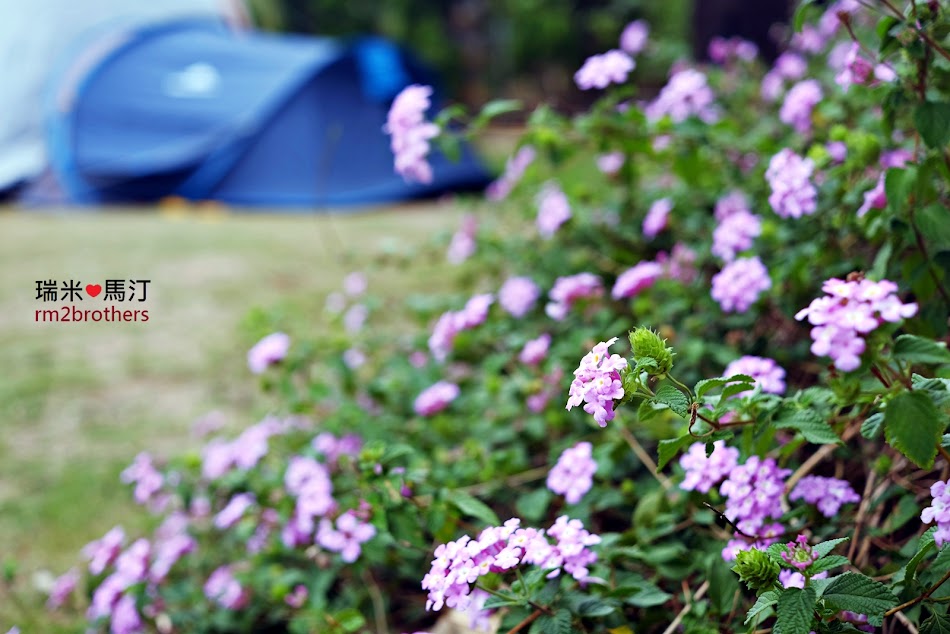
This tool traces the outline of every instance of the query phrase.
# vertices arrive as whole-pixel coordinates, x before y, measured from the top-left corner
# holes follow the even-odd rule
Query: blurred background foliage
[[[444,87],[453,97],[474,106],[496,97],[520,98],[530,106],[545,100],[560,108],[586,105],[587,99],[573,85],[572,76],[585,57],[616,47],[624,25],[636,19],[645,19],[651,26],[652,53],[639,59],[637,82],[646,87],[664,85],[668,68],[674,60],[689,56],[705,30],[693,28],[693,0],[596,0],[397,0],[247,0],[256,25],[267,30],[343,37],[366,34],[385,36],[411,48],[414,53],[438,70]],[[741,26],[729,17],[731,1],[701,0],[697,4],[725,5],[715,13],[733,21],[725,29],[727,35]],[[761,0],[755,3],[778,8],[778,20],[785,16],[785,1]],[[699,41],[701,53],[706,46]]]

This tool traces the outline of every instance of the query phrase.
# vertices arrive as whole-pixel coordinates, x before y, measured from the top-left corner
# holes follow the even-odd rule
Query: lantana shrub
[[[950,536],[950,352],[946,347],[950,309],[950,20],[945,2],[841,1],[802,4],[781,36],[783,51],[770,66],[747,41],[717,39],[708,66],[681,60],[655,98],[636,93],[636,60],[656,49],[643,22],[623,29],[616,48],[578,64],[575,82],[597,98],[588,111],[568,117],[544,105],[529,115],[526,133],[482,205],[437,254],[459,271],[456,293],[405,302],[406,327],[398,335],[379,327],[392,312],[371,299],[374,274],[352,276],[327,302],[339,332],[272,334],[253,347],[247,361],[274,397],[275,413],[232,438],[211,437],[202,451],[163,462],[143,453],[123,475],[138,501],[158,516],[154,534],[134,537],[118,526],[83,549],[82,568],[64,573],[48,599],[51,610],[84,610],[92,632],[425,632],[449,609],[464,613],[474,629],[515,633],[640,633],[769,631],[786,634],[868,631],[949,632]],[[458,135],[474,134],[512,103],[495,101],[471,118],[457,106],[434,114],[427,87],[413,86],[395,100],[389,122],[397,172],[424,183],[432,172],[425,157],[436,146],[451,154]]]

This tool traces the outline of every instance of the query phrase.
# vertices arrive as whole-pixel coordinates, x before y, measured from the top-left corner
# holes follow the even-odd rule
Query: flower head
[[[786,147],[772,157],[765,175],[772,191],[768,201],[775,212],[783,218],[797,218],[815,213],[817,192],[810,180],[814,169],[814,164],[811,159],[802,158]]]
[[[247,362],[250,370],[255,374],[261,374],[270,366],[278,363],[286,357],[290,344],[290,337],[284,333],[278,332],[264,337],[247,352]]]
[[[445,381],[439,381],[423,391],[416,399],[414,405],[414,409],[417,414],[421,416],[431,416],[444,410],[458,397],[460,390],[458,385]]]
[[[606,427],[606,423],[614,418],[614,400],[622,399],[624,395],[620,372],[627,367],[627,360],[616,354],[608,354],[608,347],[616,342],[617,338],[597,344],[581,361],[580,365],[574,372],[575,377],[571,384],[566,409],[569,410],[584,403],[584,410],[594,416],[595,421],[602,427]]]
[[[761,294],[771,288],[771,280],[765,267],[757,256],[749,258],[739,258],[727,264],[720,272],[712,277],[711,297],[717,301],[724,312],[731,312],[744,313],[756,302]]]
[[[440,133],[439,126],[425,120],[425,114],[430,106],[432,87],[414,84],[406,87],[395,98],[388,113],[384,131],[391,135],[391,148],[395,157],[395,171],[407,181],[412,182],[428,183],[432,181],[432,170],[426,159],[430,149],[429,141]]]
[[[591,489],[593,476],[597,469],[597,465],[592,456],[592,445],[588,442],[581,442],[563,451],[556,464],[549,472],[546,483],[549,490],[565,496],[565,501],[569,504],[576,504]]]
[[[642,52],[646,46],[648,41],[650,29],[648,24],[643,20],[637,20],[627,24],[620,36],[620,48],[631,56],[635,56]]]
[[[629,73],[635,68],[635,62],[626,52],[614,49],[600,55],[595,55],[587,59],[580,69],[574,75],[575,82],[581,90],[588,90],[594,88],[602,89],[613,83],[621,84],[625,82]]]

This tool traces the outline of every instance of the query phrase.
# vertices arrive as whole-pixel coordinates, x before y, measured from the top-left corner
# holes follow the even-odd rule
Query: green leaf
[[[655,407],[652,400],[643,400],[638,407],[637,418],[639,422],[644,422],[657,416],[662,412],[666,411],[665,408]]]
[[[815,411],[808,409],[802,410],[793,410],[791,414],[786,413],[773,422],[775,427],[781,429],[795,429],[809,442],[816,444],[841,444],[841,440],[827,422]]]
[[[831,555],[822,557],[808,566],[807,571],[810,576],[838,567],[849,564],[849,561],[847,557],[839,555]]]
[[[553,496],[550,490],[546,488],[538,488],[530,492],[526,493],[519,498],[516,503],[516,508],[520,516],[531,521],[538,521],[543,517]]]
[[[928,395],[919,391],[900,393],[889,402],[884,413],[885,423],[885,435],[887,443],[902,453],[915,464],[926,469],[932,468],[937,451],[937,445],[940,441],[945,427],[945,423],[942,416]]]
[[[641,587],[637,593],[625,599],[626,603],[639,607],[652,607],[664,604],[672,598],[672,595],[664,591],[654,584],[648,582]]]
[[[483,106],[477,120],[486,122],[491,119],[505,113],[514,112],[522,109],[522,105],[519,100],[511,99],[499,99],[490,101]]]
[[[937,364],[950,363],[950,352],[945,343],[913,335],[906,334],[898,337],[895,341],[892,352],[894,358],[914,363]]]
[[[676,439],[661,440],[658,444],[658,458],[657,469],[660,470],[673,458],[678,454],[680,450],[696,442],[695,438],[688,434]]]
[[[773,630],[774,634],[810,634],[816,602],[815,590],[811,587],[803,588],[787,588],[779,595],[777,603],[777,618]]]
[[[885,191],[888,208],[895,213],[902,213],[905,207],[912,189],[916,182],[917,174],[916,169],[910,167],[905,168],[892,168],[887,171],[885,175]]]
[[[717,378],[704,379],[696,383],[693,390],[696,395],[697,399],[702,397],[707,392],[712,389],[726,385],[726,379],[719,377]]]
[[[926,144],[931,147],[940,149],[945,147],[950,141],[950,103],[936,102],[927,101],[918,105],[915,109],[913,117],[916,126]]]
[[[720,404],[732,396],[753,390],[755,386],[754,383],[742,382],[730,384],[724,387],[721,396]]]
[[[457,490],[449,493],[447,497],[447,501],[458,508],[461,512],[469,516],[479,519],[492,526],[499,526],[501,523],[495,512],[484,503],[467,493]]]
[[[839,544],[850,540],[850,537],[844,537],[842,538],[838,538],[821,542],[812,547],[813,552],[819,557],[823,557],[827,555]]]
[[[527,600],[517,597],[508,598],[495,595],[491,595],[485,600],[483,608],[486,609],[494,609],[504,607],[519,605],[525,605]]]
[[[612,614],[618,607],[598,598],[590,598],[580,603],[576,611],[579,617],[592,618],[603,617]]]
[[[689,401],[684,393],[671,385],[663,385],[657,390],[654,402],[666,405],[671,410],[682,418],[688,418],[689,414]]]
[[[778,591],[770,590],[759,596],[756,602],[748,612],[744,623],[747,624],[753,619],[766,610],[777,603],[779,596]]]
[[[948,210],[943,205],[936,203],[915,211],[914,222],[927,243],[933,246],[933,253],[950,249],[950,225],[947,221]]]
[[[918,630],[919,634],[950,634],[950,617],[936,613],[933,613],[930,617],[921,623]]]
[[[544,614],[533,623],[529,634],[573,634],[572,619],[570,612],[565,609],[560,609],[554,615]]]
[[[793,22],[792,22],[794,30],[797,33],[801,32],[810,6],[816,0],[803,0],[796,9],[793,16]]]
[[[930,527],[921,537],[918,544],[918,550],[905,567],[905,580],[912,580],[916,579],[917,569],[920,563],[935,546],[934,533],[938,527]]]
[[[879,437],[883,431],[884,421],[884,414],[881,412],[877,412],[866,419],[862,424],[860,432],[865,439],[872,440]]]
[[[826,605],[838,610],[845,610],[867,615],[869,624],[878,626],[882,624],[884,612],[897,605],[898,600],[887,586],[861,574],[855,573],[846,573],[832,579],[824,588],[822,597]]]

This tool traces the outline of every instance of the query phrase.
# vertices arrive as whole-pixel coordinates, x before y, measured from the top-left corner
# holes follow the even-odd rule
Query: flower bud
[[[635,360],[649,358],[655,360],[657,364],[657,368],[648,368],[646,372],[652,376],[664,377],[673,367],[673,350],[666,346],[665,339],[661,340],[655,332],[645,327],[639,327],[629,333],[629,338]]]
[[[749,588],[756,591],[766,591],[774,587],[778,579],[780,566],[770,558],[766,552],[753,548],[746,551],[739,551],[736,556],[736,564],[732,569]]]

